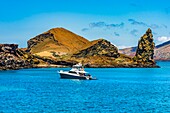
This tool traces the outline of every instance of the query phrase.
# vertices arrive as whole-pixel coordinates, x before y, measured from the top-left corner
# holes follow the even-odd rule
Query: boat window
[[[76,72],[70,71],[69,72],[69,73],[78,74]]]

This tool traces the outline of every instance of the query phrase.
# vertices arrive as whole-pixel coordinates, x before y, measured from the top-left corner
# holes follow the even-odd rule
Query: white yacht
[[[59,73],[61,78],[68,79],[74,79],[89,80],[96,80],[96,78],[91,78],[93,77],[89,74],[87,74],[89,73],[85,71],[82,65],[83,64],[78,63],[80,64],[73,65],[72,69],[70,71],[66,71],[60,70]]]

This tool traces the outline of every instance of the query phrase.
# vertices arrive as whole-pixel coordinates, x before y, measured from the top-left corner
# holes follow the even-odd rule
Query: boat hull
[[[62,73],[60,73],[60,77],[63,79],[75,79],[84,80],[88,80],[89,78],[85,76],[78,76],[70,75]]]

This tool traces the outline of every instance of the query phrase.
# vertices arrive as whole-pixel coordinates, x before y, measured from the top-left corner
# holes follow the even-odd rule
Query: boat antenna
[[[84,61],[83,59],[81,63],[83,68],[84,68]]]

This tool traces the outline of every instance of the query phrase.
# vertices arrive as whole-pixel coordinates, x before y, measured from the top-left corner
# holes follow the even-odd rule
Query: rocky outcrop
[[[18,45],[16,44],[0,44],[0,52],[11,53],[15,53],[17,48],[18,48]]]
[[[91,45],[88,47],[80,51],[76,54],[73,55],[76,57],[81,57],[96,56],[101,56],[112,57],[117,58],[121,55],[119,55],[117,47],[116,47],[113,45],[108,41],[104,39],[101,39],[93,41]]]
[[[26,68],[31,67],[31,66],[30,62],[27,61],[22,58],[21,57],[18,53],[19,52],[18,45],[14,44],[0,44],[0,70],[16,69],[22,68]]]
[[[154,60],[158,60],[169,61],[170,59],[170,41],[166,41],[168,42],[165,42],[156,46],[154,50]],[[129,48],[120,49],[119,51],[120,53],[125,54],[129,56],[134,57],[135,56],[137,47],[131,47]]]
[[[148,29],[145,34],[141,37],[138,43],[138,48],[137,46],[136,54],[134,58],[134,61],[140,63],[138,64],[148,65],[146,64],[155,65],[155,62],[153,58],[154,56],[154,49],[155,45],[153,41],[153,37],[151,29]]]
[[[24,51],[23,49],[19,49],[17,44],[0,44],[0,70],[13,70],[25,68],[29,68],[46,67],[60,67],[71,66],[77,63],[77,62],[69,60],[61,61],[63,60],[56,61],[58,60],[42,57],[33,55],[29,53]]]

